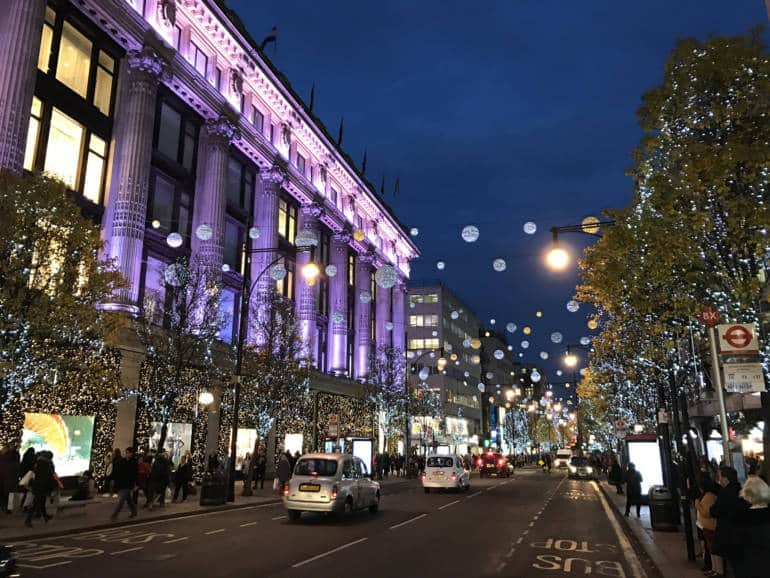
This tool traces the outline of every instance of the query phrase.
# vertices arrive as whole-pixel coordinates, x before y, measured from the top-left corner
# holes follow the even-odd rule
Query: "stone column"
[[[377,347],[391,347],[392,343],[392,332],[387,329],[388,323],[392,322],[391,315],[391,289],[385,289],[376,284],[376,295],[375,312],[376,316],[375,323],[375,334]]]
[[[199,149],[199,158],[196,185],[192,233],[192,257],[219,274],[223,261],[226,199],[226,185],[229,150],[230,144],[237,134],[237,129],[229,119],[222,117],[206,121]],[[211,228],[212,234],[209,239],[200,239],[196,232],[199,226],[205,224]]]
[[[392,320],[393,324],[392,339],[393,347],[405,351],[405,332],[406,328],[405,323],[406,308],[405,301],[405,297],[407,289],[405,280],[401,280],[393,287]]]
[[[348,326],[348,282],[347,271],[349,247],[352,237],[351,232],[346,230],[333,235],[330,245],[330,263],[336,267],[337,271],[336,276],[329,278],[330,312],[327,343],[328,351],[327,355],[330,371],[338,376],[347,374]]]
[[[361,295],[370,294],[370,282],[374,257],[371,253],[356,256],[356,290],[354,308],[356,335],[356,345],[354,359],[354,379],[363,380],[368,379],[371,348],[371,323],[372,307],[371,302],[364,303],[361,299]]]
[[[316,299],[317,285],[308,285],[302,273],[303,266],[310,262],[313,256],[310,251],[302,251],[297,253],[296,262],[295,287],[295,300],[299,332],[308,358],[317,366],[316,311]],[[313,203],[301,207],[299,213],[298,232],[297,237],[299,240],[301,232],[306,231],[312,233],[317,240],[319,236],[319,218],[323,211],[321,205]]]
[[[120,109],[120,126],[126,127],[118,141],[117,167],[119,171],[116,189],[110,196],[107,214],[111,216],[111,235],[107,240],[109,258],[114,259],[119,271],[129,284],[127,288],[119,290],[106,307],[135,314],[139,312],[138,300],[143,242],[146,224],[149,179],[152,150],[155,107],[158,84],[165,65],[163,60],[149,46],[139,51],[129,52],[127,59],[127,86]]]
[[[0,168],[6,168],[17,173],[22,172],[32,102],[37,74],[37,64],[46,4],[46,0],[9,0],[4,3],[0,34]]]

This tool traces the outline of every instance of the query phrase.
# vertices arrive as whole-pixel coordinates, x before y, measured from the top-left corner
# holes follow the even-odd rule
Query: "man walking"
[[[716,527],[714,535],[712,552],[723,557],[725,564],[725,575],[730,576],[729,571],[734,573],[736,558],[740,557],[741,545],[737,539],[736,518],[749,509],[750,505],[739,496],[741,488],[737,475],[737,471],[730,466],[722,465],[719,469],[719,484],[722,488],[717,495],[715,503],[710,508],[710,516],[716,519]]]
[[[636,513],[637,517],[640,517],[641,504],[642,500],[642,489],[641,485],[643,480],[641,474],[636,469],[634,463],[629,463],[626,475],[626,490],[627,496],[625,512],[625,516],[628,517],[630,513],[632,504],[636,509]]]
[[[136,484],[138,472],[138,463],[133,448],[130,447],[125,449],[125,456],[116,458],[112,464],[112,477],[114,488],[118,495],[118,501],[114,510],[111,516],[111,521],[115,522],[122,508],[124,503],[128,503],[130,511],[130,518],[134,518],[137,514],[137,508],[133,496],[133,490]]]

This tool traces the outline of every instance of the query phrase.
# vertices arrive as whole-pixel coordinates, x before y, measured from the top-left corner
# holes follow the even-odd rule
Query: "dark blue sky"
[[[368,151],[367,176],[377,187],[385,174],[387,199],[405,225],[420,227],[416,240],[424,256],[413,266],[413,279],[441,278],[487,322],[494,317],[500,330],[511,320],[520,327],[510,340],[529,362],[540,362],[539,352],[564,353],[548,339],[552,331],[562,331],[568,344],[591,332],[585,327],[587,307],[572,315],[564,309],[578,280],[576,268],[556,276],[541,265],[551,226],[579,223],[584,216],[629,202],[632,182],[624,174],[641,133],[635,121],[642,93],[661,81],[664,63],[678,37],[740,34],[767,20],[763,0],[648,0],[629,2],[614,0],[446,0],[358,1],[349,0],[262,2],[228,0],[258,41],[275,25],[279,28],[277,52],[268,46],[267,53],[307,101],[313,81],[316,86],[315,111],[335,136],[341,115],[345,120],[343,148],[359,163],[365,147]],[[462,226],[473,223],[482,232],[478,243],[468,245],[459,238]],[[520,350],[521,326],[532,325],[531,348]],[[491,261],[498,256],[507,260],[507,272],[494,273]],[[537,235],[524,235],[521,226],[530,219],[538,225]],[[396,200],[391,196],[395,177],[400,176],[401,192]],[[584,241],[579,235],[563,238],[578,249]],[[435,269],[437,259],[446,261],[445,271]]]

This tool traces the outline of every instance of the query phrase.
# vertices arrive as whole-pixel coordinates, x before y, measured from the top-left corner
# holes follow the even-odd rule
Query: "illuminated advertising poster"
[[[26,413],[23,428],[21,448],[22,453],[28,448],[33,447],[36,452],[44,450],[52,452],[56,471],[60,477],[78,475],[90,468],[94,423],[94,416],[73,416],[37,413]]]
[[[363,462],[367,470],[367,474],[372,473],[372,458],[373,444],[372,440],[353,440],[352,445],[353,455],[360,458]]]
[[[642,477],[642,493],[646,495],[649,494],[649,488],[654,485],[663,485],[662,465],[660,452],[657,440],[654,436],[627,436],[628,458],[629,463],[633,463]]]
[[[192,451],[192,424],[187,423],[169,422],[167,425],[167,434],[164,446],[174,466],[178,466],[182,455],[187,451]],[[149,435],[150,443],[150,447],[157,448],[160,437],[162,422],[152,422]]]

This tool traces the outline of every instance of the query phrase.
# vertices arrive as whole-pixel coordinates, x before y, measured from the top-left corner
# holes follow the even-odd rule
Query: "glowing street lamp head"
[[[437,360],[436,364],[437,368],[439,371],[443,371],[445,368],[447,364],[447,360],[446,358],[442,356]]]
[[[576,355],[568,352],[565,356],[564,359],[564,363],[569,367],[574,367],[578,364],[578,359]]]
[[[320,274],[320,270],[317,264],[311,261],[302,266],[302,274],[308,286],[314,286]]]
[[[213,393],[206,391],[200,393],[198,400],[200,404],[206,406],[211,404],[214,400]]]
[[[508,389],[505,394],[508,401],[512,401],[515,395],[515,394],[514,390],[510,389]]]
[[[570,254],[564,249],[554,242],[554,245],[546,255],[546,263],[552,270],[561,271],[567,267],[570,261]]]

